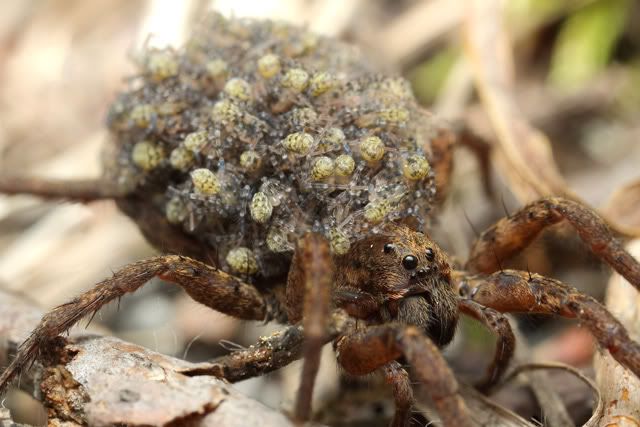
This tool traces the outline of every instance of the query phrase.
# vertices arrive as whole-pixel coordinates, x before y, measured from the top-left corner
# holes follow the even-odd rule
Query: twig
[[[468,3],[465,25],[465,49],[472,68],[480,96],[496,134],[499,149],[497,163],[502,173],[510,182],[510,188],[523,203],[548,195],[558,195],[581,202],[581,198],[569,188],[559,172],[552,154],[551,145],[546,135],[531,125],[524,116],[517,103],[514,94],[515,85],[513,55],[509,37],[504,25],[503,8],[498,0],[473,0]],[[606,220],[617,233],[634,237],[634,230],[610,219]]]
[[[563,370],[572,374],[585,383],[593,392],[596,398],[596,407],[590,419],[584,425],[584,427],[590,427],[595,425],[602,415],[604,411],[604,403],[598,387],[595,382],[576,369],[566,364],[555,362],[546,362],[542,363],[528,363],[519,365],[503,380],[503,384],[510,382],[520,374],[527,371],[540,370]],[[555,421],[550,421],[550,425],[556,426]]]
[[[573,427],[574,425],[565,406],[556,391],[550,383],[546,372],[533,372],[525,375],[531,389],[544,413],[545,417],[551,426],[558,427]],[[516,355],[516,359],[519,363],[515,371],[519,370],[519,367],[532,365],[529,359],[531,352],[528,347],[526,339],[517,328],[514,331],[518,345]],[[502,385],[506,384],[515,375],[512,373],[503,380]]]

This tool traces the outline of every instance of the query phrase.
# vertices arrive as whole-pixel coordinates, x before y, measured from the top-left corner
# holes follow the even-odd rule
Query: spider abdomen
[[[275,256],[290,258],[297,238],[310,230],[327,236],[336,255],[346,253],[354,240],[379,232],[384,224],[410,215],[426,218],[435,193],[434,177],[429,165],[431,140],[437,130],[429,115],[419,108],[406,81],[376,73],[353,47],[289,25],[267,21],[229,20],[212,13],[197,27],[185,46],[179,49],[147,49],[140,64],[140,72],[113,104],[108,121],[113,141],[111,153],[105,157],[106,175],[136,197],[144,199],[165,221],[202,244],[216,249],[218,264],[238,274],[270,276],[264,264]]]

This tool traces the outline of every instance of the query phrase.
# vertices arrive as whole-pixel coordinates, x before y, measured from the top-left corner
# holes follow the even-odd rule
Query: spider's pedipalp
[[[213,309],[232,316],[248,320],[262,320],[282,317],[274,303],[263,295],[254,287],[241,281],[241,280],[198,261],[178,255],[169,255],[150,258],[127,265],[110,277],[72,300],[57,307],[45,314],[37,327],[20,347],[12,362],[0,376],[0,395],[2,395],[12,379],[31,364],[46,346],[47,342],[66,331],[83,318],[92,314],[111,301],[136,290],[156,276],[179,285],[195,300]]]
[[[436,345],[416,327],[396,324],[385,324],[376,326],[371,326],[346,333],[336,341],[336,351],[339,364],[349,373],[355,375],[366,375],[390,363],[403,356],[410,364],[415,375],[431,398],[442,420],[443,425],[464,427],[472,425],[466,405],[458,393],[459,386],[454,376]]]
[[[505,270],[488,275],[469,275],[463,272],[455,272],[452,276],[454,284],[470,299],[484,306],[489,307],[504,313],[513,312],[551,314],[577,319],[588,328],[601,346],[609,351],[618,362],[632,371],[636,376],[640,376],[640,345],[631,339],[623,325],[596,300],[557,280],[531,273],[513,270]]]
[[[407,425],[411,412],[411,408],[414,402],[412,386],[411,381],[407,372],[397,361],[394,361],[382,367],[386,382],[392,386],[393,395],[395,403],[395,412],[390,427],[403,427]]]
[[[459,306],[460,312],[470,316],[479,321],[497,335],[496,348],[494,353],[494,357],[485,374],[484,378],[475,385],[478,390],[486,393],[499,382],[509,365],[515,351],[515,337],[508,320],[503,314],[489,307],[486,307],[472,300],[466,299],[459,299]]]

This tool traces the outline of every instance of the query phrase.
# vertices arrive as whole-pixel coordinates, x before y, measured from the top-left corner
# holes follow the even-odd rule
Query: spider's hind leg
[[[277,304],[262,294],[254,287],[230,275],[198,261],[178,255],[169,255],[151,258],[127,265],[110,277],[72,300],[55,308],[43,316],[39,324],[19,349],[13,360],[0,376],[0,396],[4,393],[12,379],[31,364],[50,340],[69,329],[81,319],[94,313],[109,302],[137,289],[156,276],[181,286],[194,300],[223,313],[246,320],[268,320],[279,315]]]
[[[430,150],[432,154],[431,161],[434,172],[437,198],[438,202],[442,202],[447,196],[453,172],[454,163],[453,160],[454,151],[459,147],[464,147],[471,151],[478,162],[484,191],[485,195],[490,198],[494,196],[494,192],[491,183],[490,161],[491,145],[463,125],[463,123],[449,128],[444,126],[431,141],[431,145]]]

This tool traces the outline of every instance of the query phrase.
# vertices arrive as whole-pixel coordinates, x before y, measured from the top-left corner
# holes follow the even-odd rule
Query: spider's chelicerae
[[[543,228],[564,220],[572,224],[589,248],[640,289],[640,266],[612,236],[604,222],[591,210],[567,199],[547,198],[531,204],[485,231],[476,241],[464,269],[456,270],[428,233],[429,219],[445,193],[457,132],[419,108],[405,80],[376,73],[354,48],[281,23],[228,19],[210,13],[181,49],[148,49],[136,77],[114,103],[107,119],[112,138],[104,162],[105,175],[97,181],[68,182],[4,176],[0,180],[0,191],[82,201],[110,198],[135,221],[148,240],[167,254],[130,264],[82,295],[46,314],[0,378],[0,391],[44,349],[49,341],[84,317],[156,277],[180,285],[195,300],[215,310],[243,319],[292,324],[290,331],[304,330],[304,343],[287,333],[275,336],[268,345],[240,351],[216,361],[212,372],[233,382],[278,368],[304,356],[303,376],[293,416],[307,420],[321,346],[332,340],[339,364],[348,374],[360,376],[381,370],[393,388],[396,406],[393,426],[407,426],[413,399],[409,374],[397,361],[403,358],[430,395],[445,426],[470,426],[471,422],[455,378],[438,350],[452,340],[460,313],[474,317],[499,335],[498,350],[480,388],[487,389],[498,381],[514,351],[514,337],[502,312],[546,313],[579,319],[619,362],[640,376],[640,346],[629,338],[623,326],[596,301],[559,281],[526,272],[500,269],[497,263],[526,247]]]

